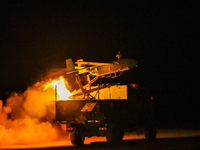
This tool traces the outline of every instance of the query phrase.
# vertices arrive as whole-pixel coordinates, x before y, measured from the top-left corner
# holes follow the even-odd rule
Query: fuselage
[[[109,64],[111,65],[106,65],[98,66],[94,68],[91,71],[92,74],[98,76],[105,75],[109,74],[123,71],[128,70],[135,67],[136,66],[138,62],[136,60],[127,58],[123,58],[112,62],[112,63]]]

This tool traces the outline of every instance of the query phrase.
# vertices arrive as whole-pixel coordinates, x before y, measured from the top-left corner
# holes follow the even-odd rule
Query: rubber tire
[[[108,124],[107,129],[108,129],[107,132],[106,136],[107,140],[107,143],[110,145],[116,145],[120,144],[123,138],[124,134],[124,132],[122,128],[119,128],[121,127],[117,124],[110,123],[112,124]]]
[[[85,138],[81,135],[75,132],[71,132],[73,133],[70,133],[70,140],[72,144],[78,146],[82,146],[84,144],[84,140]]]
[[[156,139],[157,130],[155,126],[151,125],[152,126],[148,126],[144,132],[145,138],[147,141],[152,141]]]

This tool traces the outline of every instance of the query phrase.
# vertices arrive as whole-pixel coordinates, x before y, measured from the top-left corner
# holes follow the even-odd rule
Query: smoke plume
[[[0,146],[13,145],[39,144],[42,143],[50,142],[59,138],[60,134],[54,127],[53,122],[55,119],[55,103],[53,100],[55,99],[54,90],[53,88],[46,88],[46,85],[52,81],[50,80],[48,81],[38,82],[32,86],[27,88],[27,90],[23,93],[19,93],[13,92],[11,96],[6,100],[5,106],[0,99]]]

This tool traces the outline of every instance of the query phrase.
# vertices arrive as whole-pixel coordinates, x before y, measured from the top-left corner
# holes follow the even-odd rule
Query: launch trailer
[[[112,145],[115,144],[119,144],[122,140],[125,132],[131,132],[135,131],[139,134],[144,134],[147,141],[148,140],[154,140],[156,137],[156,125],[153,102],[153,98],[149,94],[147,90],[140,88],[139,89],[135,83],[129,86],[125,85],[118,85],[112,86],[99,90],[97,95],[94,92],[94,97],[99,99],[85,100],[87,99],[66,100],[62,100],[56,101],[56,119],[57,123],[62,124],[66,124],[66,131],[70,133],[70,139],[72,144],[79,146],[84,144],[85,137],[100,136],[106,136],[107,143]]]

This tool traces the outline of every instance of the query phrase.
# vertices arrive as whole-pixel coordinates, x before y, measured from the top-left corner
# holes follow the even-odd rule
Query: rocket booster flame
[[[47,85],[45,89],[50,88],[54,88],[52,89],[56,90],[55,88],[57,85],[57,100],[71,100],[68,98],[72,95],[66,87],[67,82],[66,82],[62,76],[60,76],[58,80],[54,80],[49,84]]]

